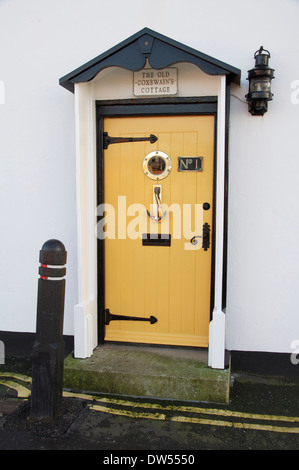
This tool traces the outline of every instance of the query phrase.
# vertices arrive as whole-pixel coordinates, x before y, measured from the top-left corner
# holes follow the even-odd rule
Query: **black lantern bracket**
[[[249,93],[245,96],[249,107],[248,111],[253,115],[263,116],[268,109],[268,101],[272,100],[273,95],[271,91],[271,81],[274,77],[274,72],[275,70],[269,67],[269,59],[271,56],[268,50],[264,49],[262,45],[259,50],[256,51],[254,55],[255,61],[255,67],[248,71],[249,89]]]

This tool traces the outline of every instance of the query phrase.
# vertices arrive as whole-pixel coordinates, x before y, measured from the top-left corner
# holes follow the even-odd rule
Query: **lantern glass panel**
[[[259,78],[255,78],[250,80],[250,92],[271,92],[271,84],[270,79],[266,78],[261,79]]]

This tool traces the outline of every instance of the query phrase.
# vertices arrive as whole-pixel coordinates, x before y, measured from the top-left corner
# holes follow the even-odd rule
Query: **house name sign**
[[[177,69],[172,67],[159,70],[155,69],[145,69],[135,72],[134,73],[134,96],[143,96],[170,95],[175,95],[177,92]]]

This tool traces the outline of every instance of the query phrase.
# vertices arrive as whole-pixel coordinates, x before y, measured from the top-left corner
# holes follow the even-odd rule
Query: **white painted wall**
[[[246,71],[254,66],[253,53],[262,45],[271,52],[270,64],[276,71],[272,86],[274,98],[265,117],[252,117],[247,110],[247,105],[236,98],[231,97],[230,150],[229,245],[228,254],[227,349],[285,352],[291,351],[291,342],[299,338],[299,324],[297,308],[297,288],[299,276],[299,247],[298,186],[299,163],[298,152],[299,95],[294,88],[299,77],[299,45],[297,28],[299,5],[298,0],[252,0],[251,4],[233,0],[187,0],[184,4],[179,0],[111,0],[107,2],[96,0],[0,0],[0,71],[1,93],[0,105],[1,251],[0,282],[0,330],[15,331],[35,331],[38,258],[40,247],[49,238],[58,238],[65,243],[68,253],[65,319],[65,334],[74,333],[73,307],[78,303],[77,267],[75,133],[75,96],[58,85],[58,79],[146,26],[158,32],[239,68],[243,71],[241,87],[233,86],[231,93],[243,99],[247,91]]]

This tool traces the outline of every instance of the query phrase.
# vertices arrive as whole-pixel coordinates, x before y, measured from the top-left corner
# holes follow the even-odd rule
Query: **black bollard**
[[[67,254],[64,245],[58,240],[49,240],[43,246],[40,252],[40,261],[41,265],[39,269],[37,310],[36,337],[33,347],[32,356],[32,381],[30,411],[30,417],[36,419],[51,419],[57,416],[61,409],[62,401],[64,354],[63,328],[64,310],[65,286],[65,281],[64,277],[66,273],[65,267]]]

